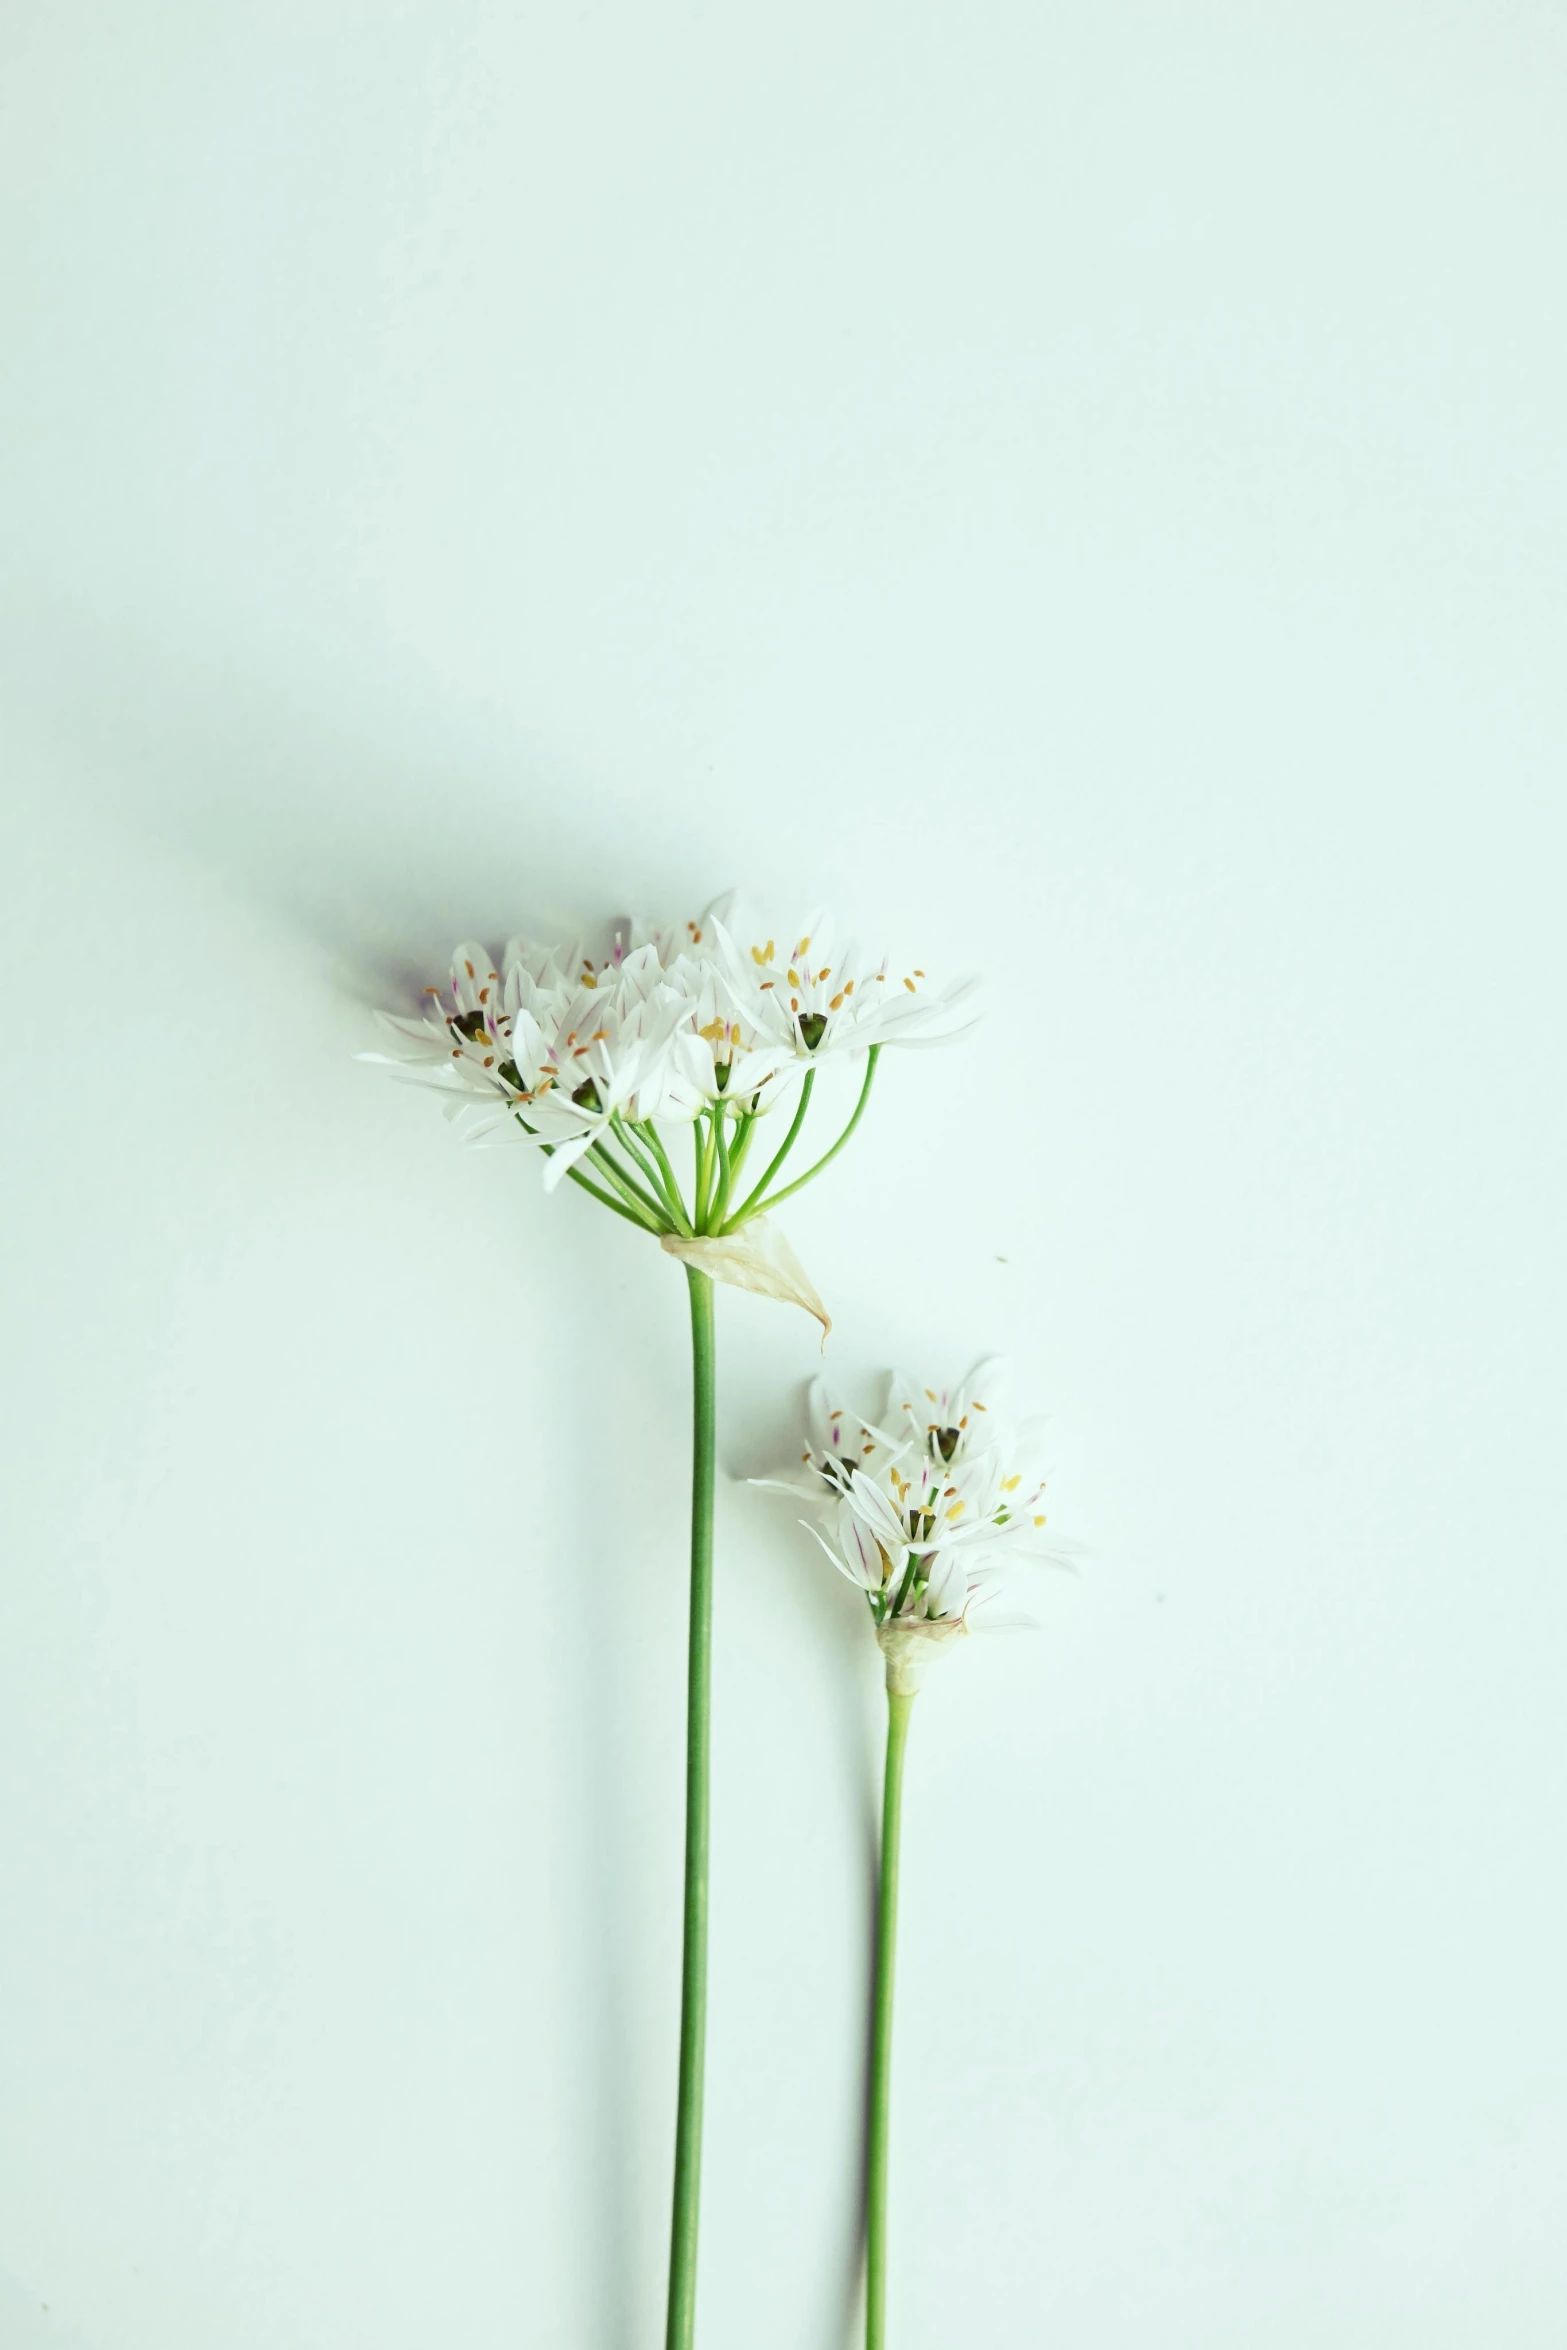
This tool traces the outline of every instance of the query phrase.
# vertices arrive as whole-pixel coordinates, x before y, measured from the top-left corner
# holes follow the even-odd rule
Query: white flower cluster
[[[485,949],[469,942],[456,951],[448,991],[429,988],[424,1018],[389,1018],[409,1049],[399,1056],[456,1098],[454,1108],[490,1105],[495,1113],[477,1132],[508,1122],[548,1150],[544,1183],[551,1189],[595,1146],[655,1122],[689,1123],[711,1112],[750,1120],[773,1106],[802,1074],[829,1058],[886,1044],[936,1040],[969,1023],[974,982],[933,992],[920,969],[902,973],[835,935],[825,917],[808,921],[786,948],[745,921],[731,898],[681,927],[633,922],[590,954],[582,945],[552,949],[514,938],[496,967]]]
[[[1010,1603],[1004,1593],[1012,1563],[1046,1558],[1040,1423],[1011,1424],[1002,1410],[1002,1365],[993,1358],[981,1364],[955,1389],[934,1390],[892,1373],[879,1419],[867,1420],[835,1403],[821,1380],[814,1382],[809,1397],[809,1434],[801,1473],[783,1482],[812,1494],[824,1525],[809,1525],[834,1565],[867,1594],[878,1629],[917,1623],[995,1629],[1034,1622],[1032,1616]]]

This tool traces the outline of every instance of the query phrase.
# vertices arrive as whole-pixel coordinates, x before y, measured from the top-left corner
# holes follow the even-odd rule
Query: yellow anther
[[[830,1000],[829,1009],[835,1012],[842,1007],[845,999],[844,992],[842,990]]]
[[[903,983],[909,992],[917,992],[914,980],[905,976]]]
[[[949,1522],[955,1520],[964,1512],[966,1505],[965,1500],[959,1499],[947,1510],[946,1515]]]

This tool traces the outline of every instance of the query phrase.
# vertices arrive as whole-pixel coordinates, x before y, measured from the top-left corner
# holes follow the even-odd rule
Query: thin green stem
[[[691,2350],[695,2316],[705,2043],[708,1901],[711,1622],[715,1443],[715,1354],[713,1286],[709,1277],[688,1264],[693,1358],[693,1430],[682,2008],[666,2350]]]
[[[802,1127],[813,1088],[816,1072],[814,1068],[807,1070],[794,1116],[783,1142],[757,1184],[736,1213],[726,1221],[725,1230],[731,1231],[750,1218],[773,1176],[787,1158]]]
[[[570,1179],[601,1203],[626,1220],[645,1230],[657,1233],[662,1227],[636,1208],[614,1197],[589,1179],[574,1165],[566,1170]],[[513,1112],[520,1127],[531,1136],[536,1136],[537,1130],[518,1112]],[[557,1146],[541,1144],[545,1156],[553,1156]]]
[[[688,1234],[692,1231],[691,1221],[678,1180],[661,1137],[652,1121],[643,1121],[643,1130],[658,1164],[664,1188],[681,1230]]]
[[[633,1167],[651,1186],[656,1197],[663,1192],[663,1179],[657,1164],[636,1133],[619,1112],[611,1114],[610,1128],[615,1140]]]
[[[666,1208],[635,1179],[612,1155],[606,1143],[596,1140],[590,1147],[589,1155],[596,1169],[602,1172],[627,1201],[647,1211],[652,1220],[650,1228],[661,1231],[667,1228],[668,1216]]]
[[[906,1569],[890,1610],[887,1611],[887,1620],[896,1620],[903,1608],[918,1571],[921,1554],[911,1549],[908,1557]]]
[[[728,1138],[728,1120],[725,1104],[721,1100],[714,1104],[712,1112],[713,1133],[717,1154],[717,1173],[708,1220],[710,1228],[720,1231],[732,1183],[732,1169]]]
[[[575,1166],[567,1170],[570,1179],[615,1213],[644,1231],[657,1232],[662,1228],[653,1223],[648,1216],[620,1200],[593,1182]]]
[[[746,1109],[740,1113],[737,1124],[735,1143],[730,1155],[730,1180],[731,1190],[738,1181],[753,1141],[758,1121],[758,1113],[753,1109]],[[723,1206],[727,1214],[728,1201],[727,1196]]]
[[[826,1153],[801,1175],[772,1195],[762,1199],[760,1212],[767,1212],[801,1189],[823,1171],[846,1145],[858,1125],[868,1102],[880,1051],[879,1044],[869,1047],[866,1075],[855,1108],[842,1132]],[[753,1211],[754,1193],[742,1212],[748,1217]]]
[[[696,1169],[694,1182],[693,1223],[698,1231],[707,1231],[714,1157],[711,1133],[705,1111],[695,1120],[693,1128],[696,1152]]]
[[[869,2123],[867,2147],[867,2259],[866,2350],[884,2350],[886,2335],[887,2210],[890,2082],[904,1756],[914,1694],[889,1691],[877,1932]]]

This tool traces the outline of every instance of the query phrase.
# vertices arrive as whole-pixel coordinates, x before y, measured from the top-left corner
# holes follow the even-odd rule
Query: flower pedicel
[[[805,1521],[835,1566],[864,1592],[885,1664],[888,1718],[884,1782],[866,2186],[867,2289],[865,2350],[884,2350],[886,2319],[889,2097],[904,1757],[912,1706],[928,1667],[969,1630],[1013,1628],[1036,1621],[1013,1597],[1018,1567],[1052,1557],[1043,1545],[1044,1489],[1039,1423],[1012,1425],[1001,1411],[1002,1367],[993,1359],[979,1365],[960,1388],[935,1390],[891,1373],[879,1417],[872,1422],[835,1403],[820,1379],[812,1384],[801,1469],[788,1479],[756,1481],[808,1494],[819,1522]]]

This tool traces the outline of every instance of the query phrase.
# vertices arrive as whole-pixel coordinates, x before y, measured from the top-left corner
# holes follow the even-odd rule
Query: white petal
[[[565,1178],[570,1169],[590,1148],[594,1138],[591,1127],[568,1140],[553,1144],[551,1154],[544,1160],[543,1187],[548,1194],[554,1192]]]

